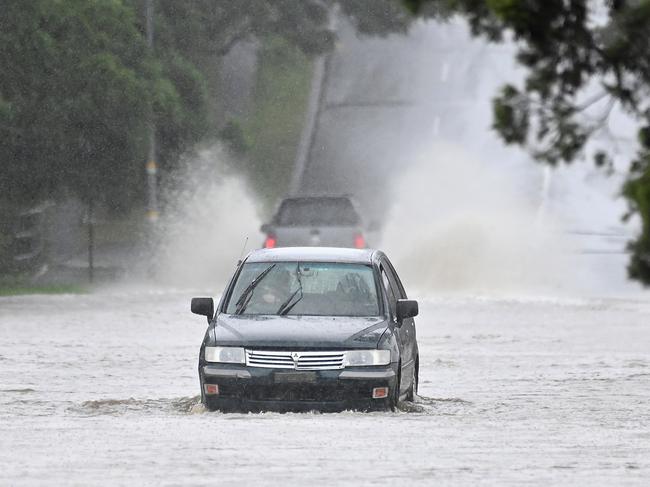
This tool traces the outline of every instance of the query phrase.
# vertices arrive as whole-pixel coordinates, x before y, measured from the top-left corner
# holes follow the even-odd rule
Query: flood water
[[[396,413],[223,414],[206,412],[199,403],[196,362],[206,322],[188,312],[192,291],[153,291],[129,290],[78,296],[25,296],[0,299],[0,485],[65,484],[262,485],[279,483],[353,485],[381,482],[407,485],[459,484],[526,485],[647,485],[650,475],[650,303],[632,299],[584,299],[444,297],[421,298],[421,315],[417,320],[421,361],[420,399],[414,404],[403,404]]]

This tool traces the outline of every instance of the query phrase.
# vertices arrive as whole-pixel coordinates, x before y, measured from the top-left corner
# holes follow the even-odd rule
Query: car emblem
[[[297,368],[300,355],[298,352],[293,352],[292,354],[291,352],[291,357],[294,363],[294,367]]]

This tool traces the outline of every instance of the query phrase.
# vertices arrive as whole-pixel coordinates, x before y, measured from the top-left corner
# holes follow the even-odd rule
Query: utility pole
[[[153,111],[151,110],[149,114],[149,146],[147,162],[145,166],[147,175],[147,190],[148,194],[147,201],[147,218],[151,228],[158,219],[159,214],[158,210],[157,193],[157,174],[156,151],[156,127],[153,118]],[[154,43],[154,0],[146,0],[145,8],[146,24],[146,37],[149,50],[153,55]]]
[[[92,195],[88,202],[87,212],[88,250],[88,276],[89,282],[91,285],[94,281],[94,248],[95,244],[94,213],[94,199]]]

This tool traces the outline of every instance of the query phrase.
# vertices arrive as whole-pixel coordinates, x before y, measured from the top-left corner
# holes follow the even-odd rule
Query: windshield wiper
[[[300,276],[299,263],[296,267],[296,278],[299,286],[280,307],[277,312],[278,315],[286,315],[303,297],[302,284]],[[300,293],[300,297],[292,303],[292,301],[298,293]]]
[[[256,287],[263,279],[277,264],[273,264],[260,273],[248,286],[242,293],[236,303],[236,309],[234,314],[238,315],[242,314],[249,302],[252,297],[253,292]]]

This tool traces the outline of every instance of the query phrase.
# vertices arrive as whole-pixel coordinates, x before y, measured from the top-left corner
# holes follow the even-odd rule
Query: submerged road
[[[218,485],[368,485],[383,482],[398,485],[431,485],[435,483],[463,485],[646,485],[650,474],[650,353],[648,349],[650,304],[638,300],[457,297],[421,297],[421,315],[417,322],[421,354],[421,390],[417,404],[404,404],[398,412],[321,414],[225,414],[205,412],[199,404],[196,360],[206,321],[189,313],[189,298],[198,292],[122,290],[79,296],[0,297],[0,485],[106,485],[111,484]]]

